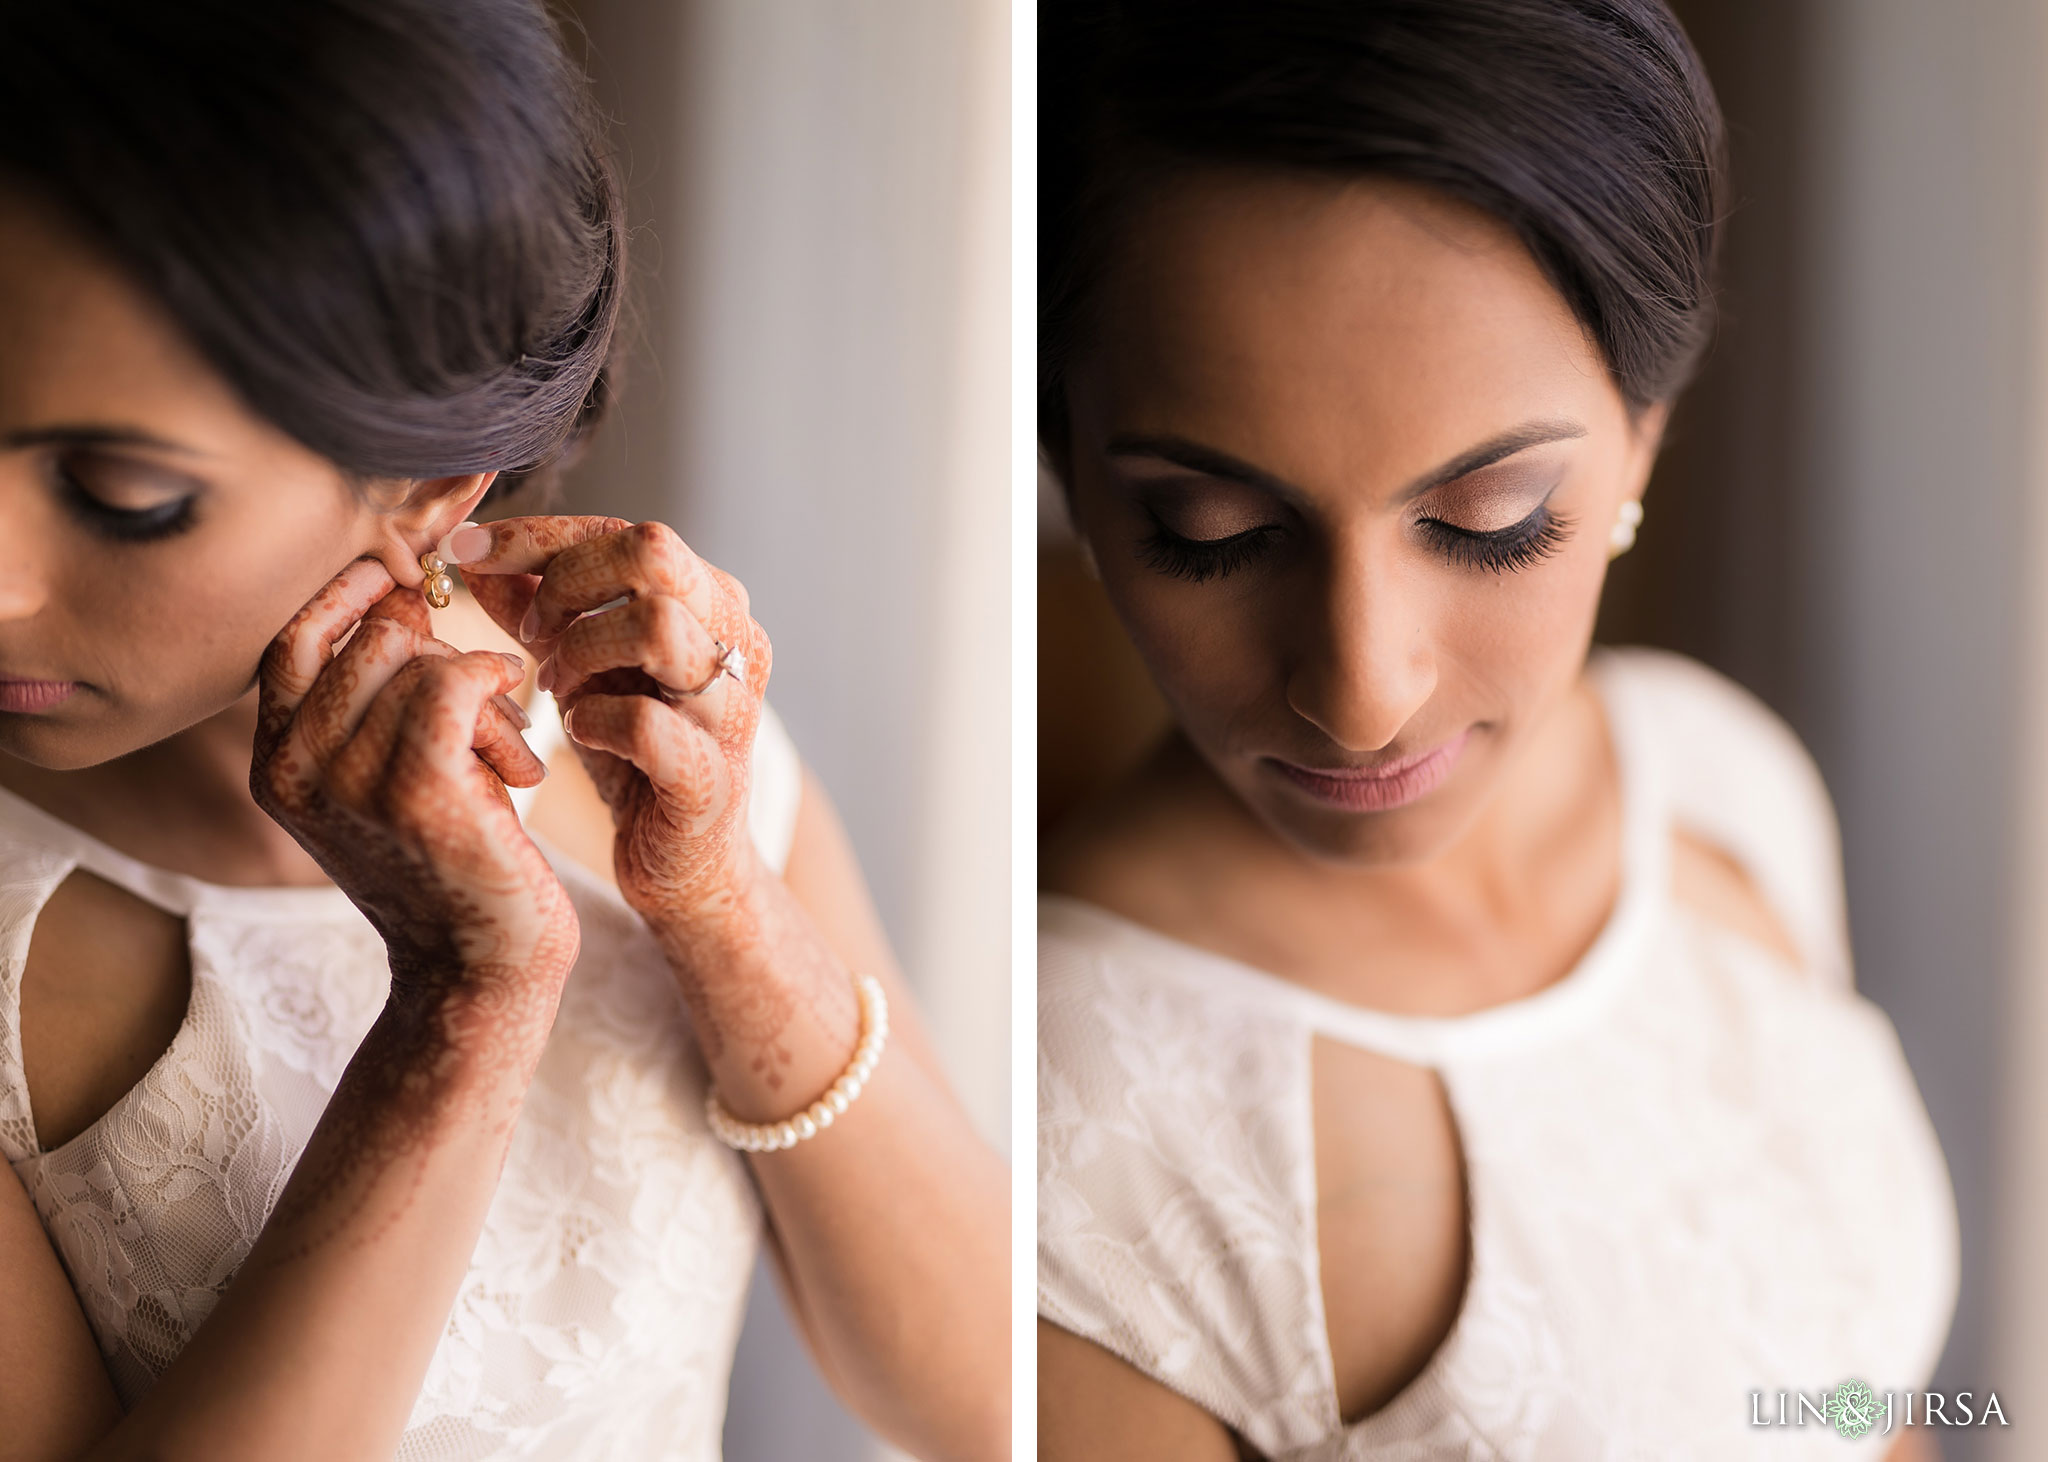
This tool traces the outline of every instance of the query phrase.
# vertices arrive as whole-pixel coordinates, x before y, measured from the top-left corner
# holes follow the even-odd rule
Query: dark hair
[[[1056,459],[1065,455],[1064,373],[1120,213],[1158,177],[1193,166],[1232,165],[1408,179],[1476,207],[1514,229],[1604,354],[1621,394],[1635,409],[1673,398],[1689,378],[1711,330],[1713,267],[1725,178],[1722,118],[1700,62],[1662,0],[1044,0],[1041,10],[1040,433]]]
[[[65,0],[5,6],[0,30],[9,76],[0,90],[0,176],[48,199],[112,250],[257,412],[355,477],[417,478],[499,469],[505,485],[559,460],[602,411],[623,286],[624,242],[619,191],[594,105],[539,0]]]

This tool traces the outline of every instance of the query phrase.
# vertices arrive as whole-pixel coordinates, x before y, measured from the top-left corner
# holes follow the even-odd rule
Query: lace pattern
[[[1474,1459],[1720,1458],[1753,1450],[1748,1393],[1827,1387],[1852,1374],[1878,1387],[1922,1387],[1936,1362],[1956,1296],[1956,1219],[1938,1147],[1889,1023],[1828,964],[1840,906],[1833,861],[1795,865],[1780,852],[1746,861],[1817,960],[1805,972],[1669,902],[1662,859],[1674,814],[1715,800],[1682,753],[1694,737],[1769,790],[1819,785],[1719,682],[1669,657],[1628,656],[1601,668],[1629,805],[1628,866],[1616,914],[1581,968],[1537,997],[1459,1020],[1431,1021],[1360,1012],[1070,900],[1046,899],[1040,925],[1040,1312],[1207,1408],[1275,1462]],[[1318,1271],[1310,1060],[1318,1034],[1436,1067],[1459,1127],[1471,1213],[1471,1266],[1460,1314],[1426,1367],[1388,1405],[1351,1427],[1340,1422]],[[1772,1434],[1787,1453],[1832,1456],[1840,1441],[1826,1428]],[[1832,821],[1785,831],[1783,847],[1831,850]],[[1751,802],[1782,817],[1812,817],[1813,799],[1784,793]],[[1781,830],[1752,818],[1732,852]]]
[[[79,1296],[124,1406],[139,1399],[207,1317],[251,1248],[352,1054],[380,1010],[389,985],[383,947],[367,923],[339,894],[211,888],[140,866],[0,792],[0,1146],[26,1187]],[[514,1134],[503,1176],[397,1454],[402,1462],[466,1459],[716,1459],[731,1361],[762,1214],[742,1163],[703,1128],[704,1071],[671,976],[646,929],[609,887],[560,859],[556,863],[582,921],[582,949]],[[79,1137],[46,1154],[38,1148],[20,1060],[19,983],[35,915],[64,878],[81,866],[186,915],[192,958],[192,1003],[173,1042],[136,1087]],[[769,718],[756,745],[754,838],[772,868],[787,858],[802,768],[779,723]]]

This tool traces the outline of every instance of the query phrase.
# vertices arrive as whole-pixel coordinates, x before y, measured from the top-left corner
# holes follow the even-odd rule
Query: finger
[[[734,764],[705,729],[658,700],[645,696],[618,696],[590,694],[577,701],[565,718],[565,730],[578,745],[617,756],[636,767],[677,817],[696,829],[715,821],[733,807],[745,788],[735,782]]]
[[[423,596],[416,592],[394,592],[386,594],[366,615],[364,619],[377,618],[386,619],[402,625],[419,635],[431,637],[433,630],[429,609]]]
[[[410,702],[432,658],[416,655],[400,666],[373,695],[352,735],[335,753],[325,767],[322,782],[327,796],[344,807],[371,816],[381,813],[380,799],[386,779],[387,767]]]
[[[354,733],[375,696],[401,667],[419,655],[436,653],[438,642],[411,629],[397,618],[377,614],[374,607],[356,626],[347,643],[339,649],[302,700],[286,734],[284,746],[313,767],[325,766]],[[411,596],[395,592],[380,603]]]
[[[557,639],[551,659],[542,667],[541,687],[561,698],[573,696],[593,673],[635,667],[671,692],[690,693],[705,687],[719,675],[721,650],[711,635],[676,597],[656,595],[577,620]]]
[[[330,760],[356,731],[374,697],[403,664],[418,656],[445,658],[460,653],[451,646],[408,625],[416,616],[407,608],[385,613],[387,605],[408,603],[415,596],[392,592],[367,614],[303,700],[287,733],[286,745],[299,756],[292,759],[318,767]],[[475,727],[474,747],[511,785],[534,785],[545,776],[545,768],[518,735],[524,728],[524,713],[508,700],[509,709],[494,704]],[[515,655],[505,656],[523,671],[524,662]]]
[[[546,765],[530,748],[521,734],[531,722],[508,691],[495,694],[486,705],[474,728],[472,748],[507,786],[525,788],[539,785],[547,775]],[[505,655],[515,667],[514,687],[524,680],[524,664],[516,656]]]
[[[539,575],[478,573],[473,577],[465,576],[463,581],[471,596],[506,634],[516,640],[518,631],[540,582]]]
[[[541,574],[555,557],[566,548],[632,527],[626,519],[596,516],[537,515],[502,519],[486,525],[466,525],[445,537],[436,550],[446,562],[460,566],[466,574]]]
[[[610,753],[572,743],[571,748],[608,808],[612,811],[616,825],[622,817],[631,817],[631,806],[628,800],[634,787],[645,787],[644,779],[632,764]]]
[[[472,652],[426,662],[417,689],[396,729],[389,767],[389,784],[394,797],[394,810],[404,806],[414,817],[446,817],[446,807],[436,810],[438,791],[473,777],[478,760],[473,745],[475,729],[494,696],[511,691],[523,677],[523,667],[514,665],[515,657],[492,652]]]
[[[772,646],[766,633],[750,615],[750,597],[742,582],[714,565],[707,565],[737,612],[736,621],[726,623],[731,635],[720,634],[719,639],[744,651],[746,666],[744,679],[756,700],[765,695],[772,663]]]
[[[709,567],[666,525],[650,522],[631,526],[619,532],[566,548],[549,563],[519,633],[527,644],[554,640],[576,617],[620,599],[668,595],[677,598],[715,636],[724,640],[723,628],[735,630],[744,618]]]
[[[546,776],[545,766],[520,737],[527,721],[508,694],[524,680],[524,663],[518,656],[500,652],[460,652],[442,642],[428,639],[368,689],[347,736],[334,746],[324,779],[330,791],[359,810],[384,777],[384,768],[403,729],[406,710],[422,678],[438,663],[474,658],[497,662],[504,685],[500,693],[484,703],[470,730],[470,746],[508,786],[535,786]],[[402,631],[387,631],[393,640],[401,639]],[[510,703],[514,710],[509,713],[500,700]]]
[[[260,668],[259,733],[273,739],[278,735],[334,655],[336,642],[396,585],[388,571],[375,559],[359,559],[349,564],[294,616],[268,646]]]

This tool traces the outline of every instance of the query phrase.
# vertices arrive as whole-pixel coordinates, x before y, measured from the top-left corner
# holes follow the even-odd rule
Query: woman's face
[[[59,221],[19,196],[0,197],[0,524],[0,751],[55,770],[91,765],[155,742],[221,711],[249,692],[267,642],[330,578],[357,556],[376,555],[405,583],[420,578],[407,538],[426,528],[350,486],[336,467],[256,416],[185,340],[164,312]]]
[[[1515,236],[1482,214],[1407,184],[1218,172],[1186,176],[1161,189],[1125,223],[1070,376],[1070,485],[1076,518],[1115,606],[1191,741],[1249,807],[1291,843],[1326,859],[1371,865],[1422,860],[1450,845],[1507,775],[1541,775],[1515,757],[1577,679],[1590,638],[1614,522],[1647,478],[1663,413],[1630,414],[1595,347]]]

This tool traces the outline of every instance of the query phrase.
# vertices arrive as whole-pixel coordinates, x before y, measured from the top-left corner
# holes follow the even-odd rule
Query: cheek
[[[1589,646],[1604,581],[1606,553],[1575,543],[1556,556],[1531,568],[1473,584],[1446,601],[1439,642],[1443,668],[1483,700],[1497,701],[1499,712],[1547,700],[1575,681]],[[1486,715],[1486,706],[1474,704],[1473,711]]]
[[[1224,580],[1196,584],[1151,573],[1116,574],[1105,569],[1104,584],[1118,615],[1163,697],[1192,731],[1213,720],[1236,719],[1246,707],[1283,693],[1267,625],[1270,608],[1267,598]]]
[[[301,543],[332,545],[323,551],[309,549],[258,551],[247,534],[200,533],[127,556],[129,561],[105,566],[103,591],[80,596],[78,620],[96,642],[109,672],[109,689],[133,711],[175,730],[219,711],[246,692],[266,646],[299,609],[356,555],[343,524],[325,524]]]

